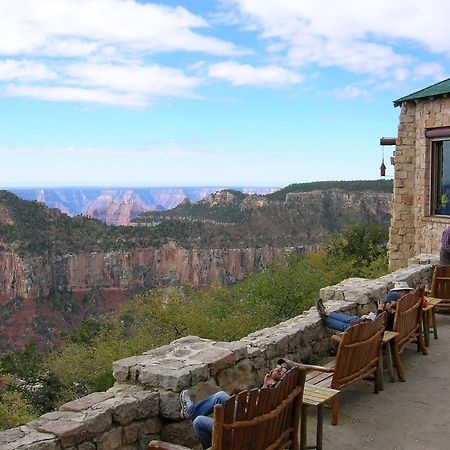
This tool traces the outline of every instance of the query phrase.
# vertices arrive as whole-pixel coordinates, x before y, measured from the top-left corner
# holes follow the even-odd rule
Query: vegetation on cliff
[[[388,193],[393,193],[393,180],[388,180],[381,179],[377,180],[365,180],[343,181],[322,181],[303,183],[296,183],[286,186],[286,187],[266,196],[271,200],[283,200],[286,198],[286,194],[298,192],[309,192],[318,190],[341,189],[347,191],[368,191]]]
[[[18,418],[8,413],[9,409],[21,414],[24,419],[47,411],[62,403],[94,391],[104,390],[112,385],[111,363],[115,360],[137,354],[162,345],[185,335],[195,335],[216,340],[236,340],[256,330],[273,325],[301,313],[312,306],[321,287],[336,283],[349,276],[377,277],[387,272],[386,244],[387,240],[387,229],[376,225],[370,226],[355,224],[327,242],[320,252],[302,257],[292,254],[285,263],[270,264],[262,273],[248,273],[243,281],[230,288],[225,288],[216,283],[207,291],[197,291],[185,288],[158,289],[137,294],[114,315],[86,321],[68,337],[60,350],[46,354],[37,354],[31,345],[21,352],[0,357],[0,376],[9,380],[7,384],[0,381],[0,394],[5,410],[0,429],[17,425]]]
[[[98,220],[83,216],[70,217],[56,209],[51,209],[36,201],[25,201],[6,191],[0,191],[0,210],[5,219],[0,221],[0,250],[16,251],[20,256],[35,255],[62,255],[70,253],[124,251],[161,246],[171,240],[185,248],[221,248],[295,247],[300,245],[312,247],[339,232],[351,221],[374,223],[387,225],[389,220],[389,206],[385,199],[380,198],[378,193],[392,190],[392,183],[381,181],[323,182],[291,185],[273,194],[265,195],[250,195],[231,190],[220,191],[196,203],[184,202],[172,210],[163,212],[148,212],[136,219],[137,226],[108,226]],[[287,193],[317,191],[324,191],[322,196],[299,203],[285,200]],[[346,199],[345,192],[370,191],[369,195],[352,205]],[[335,188],[344,189],[343,194],[335,194]]]

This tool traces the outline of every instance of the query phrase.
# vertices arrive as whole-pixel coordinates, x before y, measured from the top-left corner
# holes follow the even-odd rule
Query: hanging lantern
[[[386,167],[384,163],[384,147],[382,144],[382,163],[380,167],[380,175],[381,177],[385,177],[386,173]]]

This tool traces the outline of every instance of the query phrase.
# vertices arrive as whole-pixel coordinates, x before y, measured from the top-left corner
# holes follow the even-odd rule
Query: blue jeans
[[[326,327],[334,329],[341,331],[345,331],[349,327],[351,326],[351,322],[360,318],[357,316],[350,316],[343,313],[333,311],[333,312],[329,313],[327,317],[323,318],[324,323]]]
[[[225,401],[230,398],[229,394],[223,391],[220,391],[202,400],[191,405],[187,412],[190,414],[193,424],[194,430],[201,443],[204,450],[211,447],[212,439],[213,419],[209,416],[213,411],[215,405],[218,404],[224,405]]]

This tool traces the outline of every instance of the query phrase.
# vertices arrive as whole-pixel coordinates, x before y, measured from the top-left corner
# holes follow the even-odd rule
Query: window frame
[[[447,214],[441,214],[436,212],[438,208],[438,198],[442,195],[438,191],[440,188],[442,177],[439,172],[442,172],[443,162],[443,146],[438,148],[438,144],[448,141],[450,146],[450,135],[443,136],[435,137],[430,139],[431,143],[430,148],[431,152],[430,165],[430,194],[429,215],[432,216],[450,218],[450,212]],[[450,179],[450,170],[448,175]]]

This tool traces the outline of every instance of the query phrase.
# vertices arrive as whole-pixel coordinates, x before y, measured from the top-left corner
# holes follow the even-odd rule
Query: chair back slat
[[[404,346],[421,333],[422,329],[422,303],[424,292],[423,287],[418,287],[416,290],[409,293],[397,301],[393,330],[399,333],[397,339],[399,353],[401,352]]]
[[[344,334],[338,348],[335,367],[331,387],[335,389],[339,389],[372,373],[376,373],[386,320],[386,314],[382,313],[373,321],[368,321],[359,323],[348,328]]]
[[[431,297],[442,299],[442,300],[437,306],[437,310],[448,310],[450,307],[450,265],[444,265],[442,266],[437,266],[434,268],[431,287],[430,294]]]
[[[305,370],[295,367],[289,371],[279,384],[274,388],[263,388],[244,391],[233,396],[225,402],[224,406],[216,405],[214,409],[213,450],[276,450],[288,448],[299,450],[298,436],[299,432],[299,420],[305,380]]]

